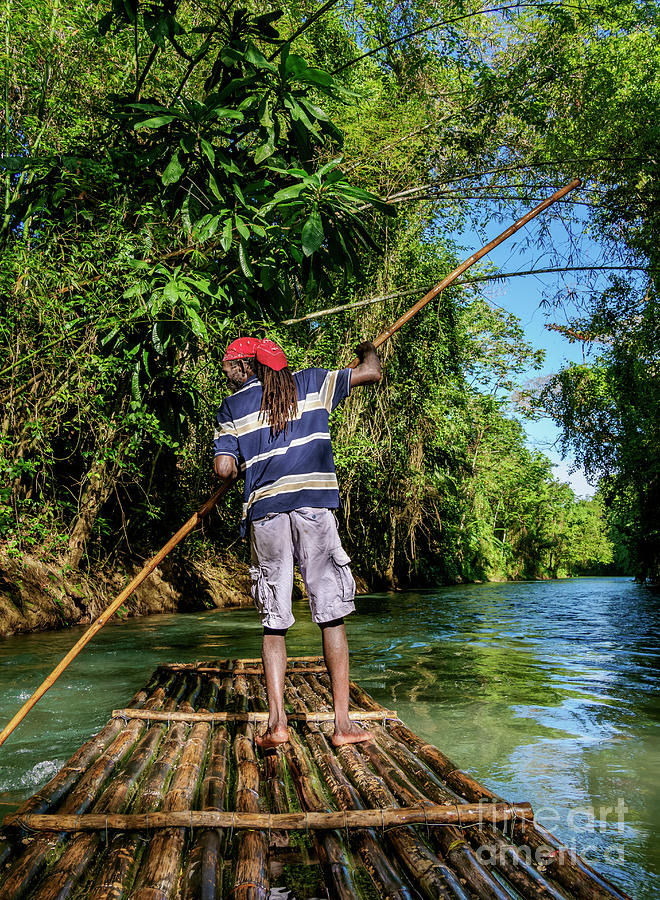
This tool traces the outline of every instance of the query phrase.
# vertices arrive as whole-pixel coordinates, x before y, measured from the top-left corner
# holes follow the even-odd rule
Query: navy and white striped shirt
[[[339,507],[339,493],[329,431],[329,415],[350,392],[352,369],[332,370],[309,368],[294,374],[298,397],[297,417],[288,425],[285,436],[283,432],[273,437],[267,415],[260,412],[262,388],[256,376],[249,378],[241,389],[224,400],[217,413],[217,426],[214,437],[215,455],[231,455],[245,472],[244,498],[241,534],[245,535],[248,523],[273,512],[286,512],[305,506],[335,508]]]

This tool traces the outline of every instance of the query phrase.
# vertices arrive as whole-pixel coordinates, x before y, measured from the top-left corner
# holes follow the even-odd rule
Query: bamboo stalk
[[[396,866],[384,851],[382,844],[376,837],[375,830],[367,828],[358,828],[350,833],[365,867],[381,895],[392,900],[411,900],[412,895]],[[319,727],[315,725],[305,726],[307,744],[333,798],[338,805],[347,811],[352,808],[355,812],[362,810],[362,802],[359,795],[344,774]]]
[[[13,814],[5,818],[3,828],[16,827],[40,831],[72,832],[83,831],[113,831],[156,830],[174,828],[231,828],[235,830],[265,829],[269,828],[289,831],[346,828],[375,828],[413,824],[445,825],[472,824],[487,822],[507,822],[517,819],[532,819],[533,813],[531,805],[524,802],[491,804],[481,803],[448,806],[433,804],[427,806],[406,808],[393,806],[323,812],[310,811],[275,814],[240,810],[223,812],[186,809],[127,814],[110,813],[29,815],[20,817]],[[243,765],[253,761],[246,752],[246,742],[239,742],[237,757],[240,766],[238,794],[251,794],[254,777],[245,772],[253,767]],[[368,776],[358,775],[368,794],[373,790],[367,786]],[[240,805],[248,805],[245,799]]]
[[[96,796],[107,780],[138,741],[144,728],[143,724],[138,721],[134,721],[120,731],[110,744],[85,772],[67,796],[58,815],[81,815],[94,803]],[[41,873],[52,850],[66,839],[65,830],[56,835],[40,836],[35,839],[22,855],[18,857],[2,885],[2,895],[18,900],[26,894],[34,881]],[[157,690],[147,704],[158,705],[161,701],[161,692]]]
[[[141,865],[131,896],[133,900],[152,900],[157,896],[170,897],[179,877],[186,835],[186,826],[159,830],[151,839]],[[186,738],[179,762],[175,770],[170,787],[163,801],[162,808],[164,815],[190,810],[200,775],[211,727],[208,722],[199,722],[193,726]]]
[[[131,720],[136,719],[147,721],[183,722],[193,723],[198,722],[225,722],[244,723],[249,722],[254,724],[268,721],[268,712],[258,710],[242,713],[221,711],[215,712],[197,712],[185,713],[180,711],[164,712],[125,709],[113,710],[112,716],[121,719]],[[349,711],[349,718],[354,721],[383,721],[387,719],[398,720],[396,711],[384,709],[383,713],[370,711],[354,711]],[[315,711],[317,712],[293,713],[288,716],[290,721],[313,722],[326,722],[334,720],[334,712],[328,711]]]
[[[49,689],[81,651],[119,608],[134,592],[178,543],[211,511],[217,502],[229,489],[232,483],[228,481],[224,483],[160,550],[128,585],[99,616],[18,711],[0,733],[0,747],[38,701]]]
[[[328,831],[319,834],[312,830],[312,837],[325,877],[325,881],[333,898],[340,900],[353,900],[360,895],[351,874],[349,863],[337,833]],[[324,811],[325,803],[317,792],[312,781],[310,767],[300,741],[296,736],[292,735],[285,751],[289,769],[301,807],[306,811]]]
[[[220,676],[233,675],[236,677],[239,675],[263,675],[264,671],[262,667],[247,667],[239,672],[227,667],[209,666],[195,666],[194,671],[205,674],[212,674]],[[286,674],[301,674],[305,675],[315,673],[327,673],[327,668],[324,666],[305,666],[287,667]],[[180,664],[165,664],[161,667],[176,670],[193,668]]]
[[[463,888],[453,872],[430,850],[413,829],[408,828],[389,832],[387,836],[388,841],[403,866],[408,872],[413,882],[417,883],[428,898],[455,898],[455,900],[470,900],[469,896]],[[395,807],[396,803],[394,797],[384,784],[366,765],[354,745],[344,745],[337,748],[336,752],[342,766],[356,786],[364,800],[374,805]],[[452,812],[445,821],[456,824],[463,812],[455,804],[453,807],[440,807],[439,815],[444,815],[449,808]],[[428,807],[423,807],[422,821],[428,822]]]
[[[149,728],[160,738],[165,737],[158,745],[156,754],[144,780],[131,800],[132,810],[137,814],[149,815],[150,811],[158,808],[162,802],[165,787],[180,754],[182,741],[185,730],[183,725],[177,724],[166,732],[165,723],[156,723]],[[85,900],[119,900],[123,897],[132,872],[136,869],[144,849],[140,836],[119,834],[112,841],[107,854],[95,876]],[[179,704],[181,691],[185,691],[186,704],[190,695],[190,684],[182,677],[177,697],[167,700],[167,707]]]
[[[242,814],[250,819],[256,816],[257,825],[252,828],[268,829],[269,825],[263,820],[269,818],[260,813],[259,784],[259,770],[254,750],[254,726],[249,723],[240,723],[237,728],[233,749],[237,772],[234,813],[201,813],[205,815],[234,817],[234,828],[236,815]],[[231,895],[236,900],[265,900],[269,891],[268,862],[268,845],[265,830],[242,831],[238,838],[234,883]],[[248,707],[247,684],[244,674],[233,679],[237,712],[246,712]],[[228,820],[224,827],[233,827]],[[244,668],[238,662],[237,669]]]
[[[182,880],[181,893],[184,900],[214,900],[219,893],[221,866],[221,846],[224,832],[219,829],[204,829],[198,831],[191,843],[187,856]],[[209,758],[205,769],[200,792],[200,809],[207,811],[219,811],[224,810],[228,768],[228,750],[229,742],[227,729],[223,724],[214,730],[211,738]],[[209,709],[217,710],[220,693],[220,685],[216,678],[211,683],[212,691],[208,701]]]
[[[581,180],[576,178],[536,206],[498,236],[462,263],[433,288],[391,326],[379,335],[374,341],[375,346],[379,347],[384,343],[426,305],[450,285],[475,263],[485,256],[542,212],[573,190],[581,185]],[[349,365],[354,368],[359,362],[356,357]]]
[[[468,839],[473,846],[491,848],[495,863],[507,880],[521,892],[534,897],[545,897],[554,900],[563,900],[564,896],[547,877],[539,872],[515,846],[508,842],[490,826],[485,826],[482,835],[468,833]],[[501,798],[460,770],[437,748],[424,742],[404,725],[396,724],[387,729],[412,748],[423,761],[452,787],[470,799],[485,798],[490,802],[498,802]],[[596,883],[588,872],[572,861],[567,850],[566,856],[551,874],[560,884],[570,888],[570,882],[580,884],[580,897],[607,900],[626,898],[616,887],[612,889],[601,876]],[[427,795],[434,797],[434,791],[429,787]],[[535,829],[533,821],[528,826],[530,830]]]
[[[445,828],[436,828],[428,830],[428,836],[436,848],[440,849],[446,861],[479,900],[511,900],[512,895],[497,883],[479,861],[467,843],[462,832],[456,827],[449,826]],[[368,760],[374,770],[384,781],[388,788],[392,791],[398,802],[405,806],[417,805],[431,802],[425,794],[410,782],[408,778],[383,751],[382,746],[377,747],[372,743],[366,743],[358,749]],[[376,733],[379,737],[383,729],[378,729]]]

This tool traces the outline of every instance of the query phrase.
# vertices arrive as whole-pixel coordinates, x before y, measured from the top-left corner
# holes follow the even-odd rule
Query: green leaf
[[[222,248],[226,253],[232,247],[233,223],[231,218],[226,220],[220,242]]]
[[[179,160],[178,150],[172,157],[161,178],[162,183],[165,185],[173,184],[179,181],[184,171],[184,167]]]
[[[169,342],[169,336],[165,337],[165,322],[155,322],[152,328],[151,338],[154,349],[159,355],[163,355]]]
[[[254,275],[247,260],[247,257],[245,251],[245,246],[242,241],[239,246],[239,262],[242,270],[245,276],[250,279],[254,279]]]
[[[211,164],[211,165],[215,165],[215,152],[211,144],[205,139],[201,139],[200,144],[202,151],[205,155]]]
[[[163,290],[163,296],[168,302],[175,303],[179,299],[180,293],[178,283],[173,280],[168,282],[165,286]]]
[[[324,234],[321,216],[318,209],[314,209],[305,224],[302,231],[302,246],[305,256],[309,256],[318,251],[322,244],[324,239]]]
[[[223,201],[223,197],[220,191],[215,178],[212,172],[209,176],[209,186],[216,199]]]
[[[190,306],[186,304],[185,309],[193,331],[196,336],[208,342],[208,333],[204,323],[196,311]]]
[[[157,128],[170,123],[177,117],[173,115],[164,115],[162,116],[154,117],[135,124],[133,128],[136,130]]]
[[[298,198],[306,186],[303,182],[299,184],[290,186],[284,189],[280,190],[275,194],[274,199],[277,202]]]
[[[270,141],[257,148],[254,155],[254,163],[259,164],[274,154],[275,149],[273,144]]]
[[[249,240],[250,234],[249,228],[243,220],[237,215],[235,215],[235,222],[236,228],[238,232],[245,241]]]

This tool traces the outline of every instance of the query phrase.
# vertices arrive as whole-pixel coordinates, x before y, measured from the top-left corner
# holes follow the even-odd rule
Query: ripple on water
[[[43,760],[39,762],[20,776],[20,783],[23,788],[35,788],[48,782],[60,769],[64,763],[64,760],[56,759],[51,760]],[[17,786],[15,774],[11,773],[0,779],[0,792],[15,790]]]

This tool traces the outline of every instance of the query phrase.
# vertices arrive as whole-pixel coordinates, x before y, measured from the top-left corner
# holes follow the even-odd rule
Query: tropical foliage
[[[546,215],[530,246],[530,270],[539,251],[556,270],[588,265],[586,300],[565,331],[605,347],[601,360],[561,373],[545,387],[539,402],[564,425],[566,441],[591,473],[608,476],[597,501],[580,501],[553,479],[548,459],[528,448],[510,399],[524,372],[542,360],[526,343],[519,323],[486,300],[478,284],[452,287],[384,348],[385,379],[378,391],[357,393],[337,416],[335,443],[349,544],[361,570],[376,584],[571,574],[613,564],[608,515],[643,552],[642,574],[656,577],[660,546],[652,518],[657,487],[655,360],[657,245],[657,79],[656,5],[612,2],[603,7],[548,2],[491,8],[455,2],[290,4],[283,13],[251,5],[113,2],[99,12],[84,4],[25,4],[5,16],[4,66],[9,75],[4,105],[2,310],[2,533],[12,547],[48,546],[75,566],[150,552],[211,489],[210,426],[221,391],[220,350],[235,334],[253,331],[280,339],[295,365],[345,365],[356,342],[379,332],[462,259],[467,248],[579,173],[584,187]],[[205,552],[234,541],[238,500],[234,496],[185,552]],[[601,284],[604,263],[622,266],[608,289]],[[326,317],[318,310],[382,298]],[[597,259],[585,259],[594,245],[607,250]]]

